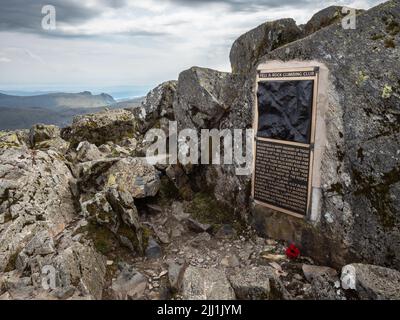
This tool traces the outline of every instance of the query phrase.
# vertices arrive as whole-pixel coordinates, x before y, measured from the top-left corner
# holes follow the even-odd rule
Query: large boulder
[[[248,269],[240,269],[230,273],[228,278],[235,292],[236,298],[242,300],[265,300],[284,299],[288,299],[289,295],[276,273],[274,268],[266,266],[261,266],[257,267],[253,267]]]
[[[145,133],[149,129],[153,127],[160,127],[160,119],[165,118],[163,119],[174,120],[173,103],[177,85],[177,81],[168,81],[161,84],[149,92],[144,100],[138,108],[127,109],[133,113],[138,124],[138,129],[141,133]]]
[[[175,116],[180,130],[188,128],[196,129],[199,136],[202,129],[217,129],[222,130],[227,129],[233,137],[233,128],[244,129],[251,127],[252,112],[251,105],[246,101],[251,101],[253,81],[247,81],[245,77],[203,68],[194,67],[181,73],[179,77],[177,90],[174,103]],[[200,170],[196,171],[196,175],[201,176],[200,188],[213,192],[216,198],[241,213],[246,211],[249,188],[249,176],[238,176],[235,169],[240,168],[241,164],[233,157],[234,163],[218,166],[203,166]],[[233,144],[233,150],[239,145]],[[225,142],[221,138],[221,146]],[[233,139],[234,143],[239,142]]]
[[[283,215],[268,215],[264,213],[257,216],[259,229],[269,235],[277,232],[270,227],[280,223],[279,230],[286,230],[283,239],[299,243],[304,254],[316,257],[320,263],[342,265],[349,261],[363,261],[400,268],[400,235],[399,231],[400,221],[400,159],[399,155],[400,145],[399,121],[400,109],[400,58],[400,3],[396,1],[388,1],[357,16],[357,28],[353,30],[344,30],[340,24],[331,25],[303,39],[274,50],[261,59],[260,63],[268,63],[298,61],[315,61],[323,63],[329,71],[328,88],[327,86],[328,109],[325,115],[325,128],[326,142],[321,161],[320,179],[323,203],[317,221],[313,224],[290,218]]]
[[[135,205],[135,199],[139,199],[147,197],[154,197],[157,193],[160,187],[160,179],[157,171],[153,166],[149,165],[143,160],[136,158],[126,157],[128,158],[112,158],[93,161],[81,164],[80,176],[78,185],[81,192],[80,201],[81,208],[84,215],[94,222],[107,227],[112,232],[116,235],[123,244],[133,251],[143,253],[145,241],[143,233],[143,229],[140,223],[137,209]]]
[[[346,7],[338,6],[330,6],[314,14],[304,27],[305,35],[309,35],[323,28],[333,24],[341,22],[344,17],[349,14],[349,10],[356,10],[357,13],[363,12],[363,10],[358,10]]]
[[[174,102],[173,106],[176,120],[177,120],[179,129],[194,128],[192,129],[213,128],[218,128],[222,118],[226,117],[229,113],[235,100],[237,99],[241,84],[240,77],[227,73],[204,68],[194,67],[180,73]]]
[[[360,264],[349,264],[342,269],[350,271],[345,275],[354,279],[348,279],[354,281],[354,287],[361,299],[368,300],[400,300],[400,273],[399,271],[379,266]],[[346,279],[342,277],[342,280],[346,281]]]
[[[99,146],[109,141],[118,142],[127,137],[135,137],[137,130],[134,116],[130,111],[119,109],[109,110],[93,114],[83,115],[75,117],[71,126],[63,129],[62,132],[62,138],[68,141],[75,147],[82,141],[87,141],[96,145]]]
[[[206,269],[189,266],[185,271],[182,280],[182,294],[184,299],[189,300],[234,300],[235,296],[234,292],[223,270],[213,269]]]
[[[23,147],[19,148],[0,149],[0,272],[7,269],[11,270],[15,268],[15,259],[17,255],[33,237],[41,231],[46,230],[52,238],[62,232],[75,215],[74,199],[70,187],[73,182],[73,177],[68,167],[60,158],[59,154],[54,151],[44,152],[37,150],[33,151]]]
[[[238,73],[247,74],[255,67],[259,59],[266,54],[271,51],[290,42],[297,40],[302,36],[302,32],[293,19],[282,19],[277,21],[267,22],[249,31],[241,36],[234,42],[230,52],[230,60],[233,73]]]

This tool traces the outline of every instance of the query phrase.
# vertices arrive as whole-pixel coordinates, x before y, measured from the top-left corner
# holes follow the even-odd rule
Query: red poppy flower
[[[290,259],[297,259],[300,254],[300,250],[293,244],[291,244],[286,250],[286,256]]]

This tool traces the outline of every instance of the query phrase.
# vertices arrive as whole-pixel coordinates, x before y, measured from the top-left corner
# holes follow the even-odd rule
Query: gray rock
[[[322,266],[318,266],[303,264],[302,268],[304,275],[307,280],[307,281],[311,282],[314,278],[323,274],[325,274],[330,278],[336,280],[337,280],[337,272],[335,269],[328,267]]]
[[[0,131],[0,149],[13,148],[26,146],[24,147],[30,146],[29,137],[29,131],[25,130],[19,130],[15,131]]]
[[[211,239],[211,237],[209,233],[205,232],[199,234],[190,241],[189,243],[192,247],[197,248],[202,248],[206,246],[207,244]]]
[[[146,257],[150,259],[157,259],[161,257],[162,257],[162,250],[160,246],[154,239],[150,239],[148,242],[147,249],[146,247],[145,253]]]
[[[341,300],[341,298],[337,293],[337,289],[335,288],[335,284],[331,277],[325,273],[317,275],[312,279],[311,284],[311,294],[315,300]]]
[[[191,200],[192,196],[192,190],[190,184],[190,180],[184,169],[181,165],[177,164],[178,165],[169,165],[166,169],[165,171],[167,176],[172,182],[178,190],[179,194],[183,199],[187,200]]]
[[[47,140],[51,140],[60,137],[60,130],[57,126],[51,125],[38,124],[33,126],[30,130],[29,135],[29,139],[32,147],[33,147],[37,144]]]
[[[6,269],[12,270],[15,266],[13,259],[32,239],[36,235],[42,235],[41,231],[46,231],[49,235],[53,236],[62,232],[75,215],[74,199],[70,187],[70,182],[73,178],[71,172],[55,151],[50,150],[46,153],[40,150],[31,151],[23,148],[0,149],[0,215],[5,223],[0,224],[0,272]],[[51,252],[51,242],[45,242],[41,243],[46,247],[45,251]]]
[[[131,266],[126,266],[121,272],[118,276],[116,280],[114,280],[112,284],[111,289],[113,293],[116,298],[121,300],[134,299],[141,299],[147,286],[147,278]]]
[[[240,77],[231,74],[203,68],[195,67],[182,72],[179,76],[177,90],[173,106],[179,129],[188,128],[217,128],[219,123],[224,115],[230,110],[240,88],[240,82],[236,80]]]
[[[355,287],[361,299],[370,300],[400,300],[400,273],[399,271],[379,266],[360,264],[351,264],[343,268],[350,267],[354,268],[355,274]]]
[[[210,230],[211,229],[211,225],[201,223],[196,220],[192,218],[188,218],[186,221],[189,229],[195,232],[200,233],[206,232]]]
[[[313,225],[265,213],[256,217],[259,230],[268,235],[277,235],[269,226],[280,225],[280,229],[286,232],[279,237],[288,241],[296,241],[303,249],[302,254],[310,256],[320,264],[337,266],[341,266],[351,261],[364,261],[378,265],[400,268],[400,253],[398,249],[400,243],[399,222],[400,177],[399,173],[400,159],[398,155],[400,147],[398,117],[399,95],[400,61],[398,57],[400,53],[399,34],[397,25],[400,18],[400,3],[396,1],[388,1],[357,16],[357,30],[344,30],[340,24],[333,24],[318,31],[305,38],[272,51],[259,61],[264,62],[276,60],[287,61],[318,61],[324,63],[329,71],[329,84],[327,90],[329,108],[325,114],[326,132],[326,147],[321,160],[322,213],[317,223]]]
[[[219,228],[215,235],[216,238],[221,239],[228,239],[235,238],[237,235],[237,233],[235,229],[230,225],[225,224]]]
[[[148,93],[145,99],[139,107],[128,110],[132,112],[137,120],[138,124],[138,128],[141,133],[145,132],[152,127],[160,123],[160,119],[163,118],[169,120],[174,120],[174,114],[172,106],[176,89],[177,83],[176,81],[169,81],[161,84],[152,90]]]
[[[98,253],[90,243],[86,243],[72,242],[68,247],[63,250],[58,249],[58,254],[49,262],[55,269],[57,271],[58,281],[58,289],[73,287],[80,283],[80,290],[84,295],[93,297],[95,299],[101,299],[105,283],[106,267],[106,261],[105,257]]]
[[[66,153],[69,147],[69,143],[60,137],[60,130],[57,126],[51,125],[37,124],[32,127],[29,132],[29,142],[31,147],[35,149],[46,150],[51,149],[56,151],[62,154]]]
[[[77,153],[76,155],[76,159],[80,162],[84,162],[96,160],[102,158],[102,154],[97,147],[97,146],[86,141],[81,141],[83,142],[80,142],[76,149]]]
[[[299,39],[302,35],[301,30],[297,27],[296,22],[292,19],[282,19],[277,21],[267,22],[248,32],[239,37],[234,43],[230,52],[230,57],[232,72],[244,74],[250,73],[253,68],[261,57],[273,50],[288,43]]]
[[[341,22],[342,18],[348,14],[342,12],[343,6],[330,6],[314,14],[304,27],[305,35],[309,35],[323,28],[333,24]],[[364,11],[365,10],[356,10],[357,13]]]
[[[289,299],[290,296],[277,276],[273,268],[265,266],[260,266],[247,269],[241,269],[234,271],[232,271],[228,274],[229,280],[235,292],[237,299],[248,300],[264,300],[285,299]]]
[[[64,139],[70,142],[74,148],[82,141],[87,141],[98,146],[102,145],[108,141],[118,142],[127,137],[133,137],[136,133],[136,128],[134,116],[131,112],[125,110],[115,109],[93,114],[83,115],[77,116],[75,117],[71,126],[63,129],[61,134],[63,139]]]
[[[189,300],[234,300],[235,298],[234,292],[224,272],[220,270],[211,268],[210,269],[206,269],[189,266],[185,271],[182,282],[182,295],[184,299]]]
[[[240,262],[237,256],[235,255],[227,255],[229,256],[225,256],[221,261],[220,264],[225,267],[234,268],[240,266]]]
[[[179,264],[174,262],[170,262],[168,266],[168,277],[170,286],[174,293],[175,292],[179,292],[181,289],[183,275],[187,266],[184,264]]]

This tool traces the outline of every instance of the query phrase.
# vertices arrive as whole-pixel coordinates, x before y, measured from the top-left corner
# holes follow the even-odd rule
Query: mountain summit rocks
[[[398,281],[398,271],[376,266],[357,264],[350,265],[356,270],[355,291],[350,293],[337,286],[335,272],[346,264],[360,261],[400,269],[399,201],[400,197],[400,116],[400,2],[389,1],[365,12],[358,12],[356,31],[341,28],[339,7],[328,8],[318,13],[304,26],[297,26],[292,18],[267,22],[243,35],[234,43],[230,54],[232,73],[196,67],[183,71],[177,81],[168,81],[153,89],[139,108],[111,110],[76,117],[70,126],[61,130],[55,126],[35,125],[32,129],[0,133],[0,299],[103,299],[168,299],[172,297],[194,299],[292,299],[398,298],[398,288],[387,283]],[[247,129],[252,127],[255,83],[258,64],[283,66],[287,63],[318,63],[329,71],[326,92],[328,107],[325,114],[326,138],[321,163],[321,206],[316,218],[301,220],[271,211],[253,210],[250,195],[251,176],[237,176],[235,170],[240,164],[213,166],[148,164],[143,158],[146,145],[145,134],[151,128],[163,129],[168,136],[168,120],[176,120],[180,129]],[[296,243],[302,254],[295,262],[287,260],[283,252],[290,243]],[[54,271],[55,288],[43,288],[42,281],[47,274],[42,270]],[[268,241],[255,235],[250,225],[254,226],[259,234],[278,241]]]

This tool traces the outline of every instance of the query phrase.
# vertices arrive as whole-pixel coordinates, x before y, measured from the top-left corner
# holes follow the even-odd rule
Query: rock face
[[[309,35],[323,28],[333,24],[341,21],[341,19],[348,13],[343,13],[343,7],[339,6],[330,6],[316,13],[307,23],[304,27],[305,35]],[[360,10],[356,10],[359,12]]]
[[[61,233],[69,222],[73,219],[75,210],[73,197],[70,188],[70,184],[73,179],[71,172],[56,152],[33,151],[24,147],[0,149],[0,267],[0,271],[13,268],[13,257],[20,252],[33,236],[41,230],[45,230],[53,237]]]
[[[232,108],[238,96],[237,92],[240,88],[240,77],[231,74],[203,68],[195,67],[182,72],[179,76],[176,95],[173,106],[179,129],[194,128],[218,128],[222,118],[226,116]]]
[[[282,19],[280,20],[265,23],[239,37],[234,43],[231,49],[230,56],[231,65],[233,73],[239,73],[246,74],[250,73],[257,63],[260,58],[269,52],[279,47],[296,40],[302,36],[302,32],[293,19]]]
[[[121,159],[115,158],[93,161],[88,164],[84,163],[79,182],[79,187],[81,191],[80,202],[83,214],[90,219],[99,224],[105,226],[118,236],[121,242],[133,251],[144,252],[142,228],[139,220],[137,208],[134,203],[135,199],[155,196],[160,188],[160,180],[156,169],[152,166],[146,164],[144,160],[129,157]]]
[[[287,298],[288,295],[283,285],[277,277],[273,268],[264,266],[258,267],[246,270],[241,270],[238,272],[234,272],[229,275],[229,280],[235,292],[237,299],[244,300],[270,300]]]
[[[75,117],[71,126],[62,130],[62,138],[70,142],[73,146],[77,146],[80,142],[85,140],[98,146],[109,141],[117,142],[122,140],[125,137],[133,137],[136,132],[135,120],[133,115],[130,111],[116,109],[88,115],[84,115]]]
[[[361,299],[368,300],[372,299],[375,300],[400,300],[400,272],[395,270],[373,265],[355,264],[349,265],[344,267],[354,269],[355,283],[355,288]]]
[[[152,127],[159,127],[161,119],[174,120],[173,103],[177,85],[177,81],[169,81],[161,84],[154,89],[149,92],[139,108],[129,109],[134,115],[137,120],[140,133],[144,133]]]
[[[231,300],[235,299],[234,292],[224,272],[217,269],[203,269],[190,266],[185,271],[182,282],[183,286],[182,292],[184,299],[191,300]]]
[[[135,109],[106,111],[77,117],[70,127],[61,130],[55,126],[35,125],[32,129],[0,133],[0,299],[102,299],[103,293],[115,299],[164,298],[172,292],[186,299],[289,299],[293,297],[324,299],[344,299],[333,268],[307,265],[312,259],[322,265],[342,266],[350,261],[364,261],[400,269],[399,201],[400,197],[400,109],[400,2],[390,1],[357,16],[357,30],[343,30],[340,23],[339,7],[330,7],[317,14],[301,29],[290,19],[268,22],[250,31],[235,41],[230,54],[233,74],[195,67],[181,73],[178,81],[165,82],[150,92],[141,106]],[[328,108],[325,117],[326,143],[321,162],[321,208],[316,219],[299,219],[275,212],[250,208],[250,174],[239,176],[236,170],[243,165],[235,158],[232,164],[210,166],[149,164],[136,156],[145,152],[147,142],[143,136],[150,128],[159,128],[168,133],[168,120],[176,120],[180,129],[219,129],[229,133],[234,129],[251,129],[257,64],[268,62],[281,63],[295,60],[323,64],[329,71],[327,90]],[[354,287],[361,299],[399,299],[400,276],[398,271],[376,266],[353,264],[347,268],[354,271]],[[285,260],[286,243],[253,237],[249,227],[234,231],[239,216],[252,223],[262,235],[295,243],[301,248],[300,262]],[[232,145],[235,150],[246,141],[242,134],[242,140]],[[119,272],[113,263],[119,260],[129,261],[129,265],[118,263]]]
[[[294,221],[290,222],[265,216],[265,225],[276,223],[287,229],[285,238],[297,241],[302,244],[303,250],[327,264],[343,265],[345,261],[360,259],[377,264],[400,268],[400,256],[397,249],[400,243],[400,234],[398,230],[400,221],[399,210],[400,185],[399,128],[398,124],[400,99],[399,92],[400,67],[399,60],[399,37],[400,5],[398,1],[389,1],[357,16],[357,30],[345,30],[339,25],[331,25],[303,39],[274,50],[259,61],[264,62],[274,60],[288,61],[297,60],[313,60],[323,62],[329,70],[329,86],[328,90],[329,110],[325,116],[327,145],[321,162],[322,196],[324,200],[319,221],[313,226]]]

